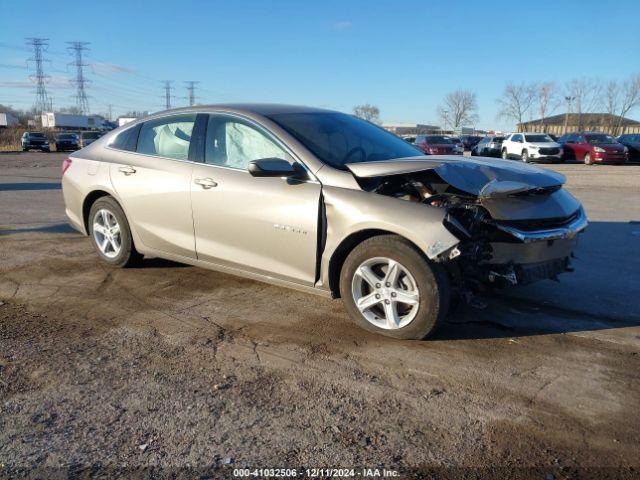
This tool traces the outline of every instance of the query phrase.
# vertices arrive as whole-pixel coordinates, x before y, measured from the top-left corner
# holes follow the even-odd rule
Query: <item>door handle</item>
[[[204,178],[198,178],[194,180],[194,183],[201,186],[201,187],[205,189],[209,189],[218,185],[214,180],[208,177]]]
[[[136,171],[133,167],[129,166],[124,166],[126,167],[120,167],[118,170],[128,176],[129,175],[136,173]]]

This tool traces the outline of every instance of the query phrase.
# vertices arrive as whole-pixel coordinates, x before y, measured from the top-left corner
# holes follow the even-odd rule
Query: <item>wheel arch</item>
[[[84,228],[88,235],[90,231],[89,226],[89,215],[91,208],[96,201],[101,198],[107,196],[113,197],[116,202],[118,200],[109,192],[104,190],[98,189],[92,191],[84,198],[82,206],[82,217]]]
[[[429,259],[420,248],[413,242],[409,239],[393,231],[376,228],[370,228],[357,231],[350,234],[342,240],[330,257],[328,269],[328,280],[331,293],[333,298],[340,298],[340,274],[345,261],[348,256],[359,244],[368,239],[373,237],[385,235],[392,235],[402,239],[410,245],[427,260]]]

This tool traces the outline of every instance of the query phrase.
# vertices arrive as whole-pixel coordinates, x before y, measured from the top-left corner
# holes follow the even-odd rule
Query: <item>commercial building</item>
[[[584,113],[580,114],[574,113],[568,114],[564,113],[545,118],[522,123],[517,125],[517,132],[544,132],[559,135],[569,132],[584,131],[597,131],[614,135],[619,135],[625,133],[640,133],[640,122],[631,119],[604,113]]]

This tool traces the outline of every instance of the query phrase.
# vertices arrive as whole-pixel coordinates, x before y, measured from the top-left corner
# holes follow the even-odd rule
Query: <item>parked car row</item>
[[[82,131],[80,132],[65,132],[57,134],[54,140],[56,151],[74,151],[83,148],[91,143],[101,137],[105,133],[98,131]],[[42,132],[26,132],[22,135],[21,144],[23,151],[34,150],[39,150],[43,152],[51,152],[50,143],[46,134]]]
[[[640,135],[636,134],[621,135],[618,139],[606,134],[595,132],[585,132],[569,133],[557,138],[544,133],[521,132],[503,136],[486,136],[471,151],[471,156],[489,156],[520,160],[524,162],[545,161],[556,163],[568,160],[582,161],[586,164],[603,163],[611,163],[618,164],[625,163],[630,159],[636,160],[640,159]]]

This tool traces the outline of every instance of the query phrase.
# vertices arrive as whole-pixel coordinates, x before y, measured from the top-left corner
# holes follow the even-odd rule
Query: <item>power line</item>
[[[48,39],[44,38],[29,37],[25,39],[27,40],[26,44],[32,47],[34,55],[26,61],[35,62],[35,67],[36,73],[29,78],[36,83],[36,97],[34,105],[34,109],[39,113],[50,110],[52,106],[46,90],[46,83],[49,78],[44,72],[43,68],[44,56],[43,54],[46,50],[48,46]]]
[[[85,78],[83,68],[89,64],[83,63],[83,52],[88,50],[87,46],[90,42],[84,42],[76,41],[74,42],[66,42],[70,45],[67,49],[75,55],[75,60],[68,65],[76,66],[76,79],[72,82],[75,84],[77,91],[76,96],[76,105],[79,113],[84,115],[89,113],[89,105],[85,87],[90,81]]]
[[[164,96],[165,100],[165,106],[166,110],[171,109],[171,99],[173,96],[171,92],[173,88],[172,85],[172,81],[168,80],[164,81],[164,87],[165,92]]]
[[[197,81],[185,81],[187,82],[183,82],[188,86],[186,87],[188,94],[189,107],[190,106],[194,106],[196,97],[195,94],[195,85],[199,83],[201,83]]]

